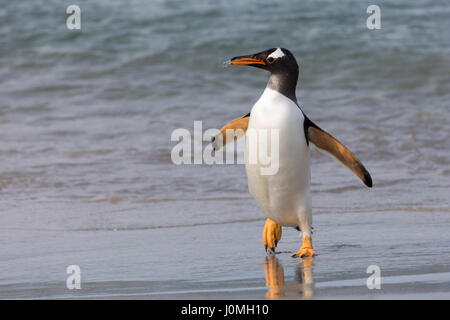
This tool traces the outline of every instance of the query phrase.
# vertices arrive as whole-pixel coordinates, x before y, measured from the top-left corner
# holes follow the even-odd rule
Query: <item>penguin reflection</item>
[[[315,258],[310,257],[299,259],[300,263],[296,266],[295,275],[295,282],[293,283],[285,284],[284,279],[284,270],[282,265],[274,255],[266,256],[264,265],[265,269],[266,281],[266,286],[270,287],[266,294],[266,298],[273,299],[284,298],[289,292],[293,292],[296,295],[302,297],[309,298],[314,296],[313,264]]]

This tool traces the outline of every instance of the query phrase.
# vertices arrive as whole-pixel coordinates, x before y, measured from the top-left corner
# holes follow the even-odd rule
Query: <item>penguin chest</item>
[[[281,225],[290,226],[298,226],[298,216],[310,210],[309,189],[310,180],[309,151],[303,127],[304,118],[303,114],[296,104],[288,98],[276,91],[267,88],[252,109],[247,132],[246,147],[246,168],[249,190],[265,214],[270,218]]]

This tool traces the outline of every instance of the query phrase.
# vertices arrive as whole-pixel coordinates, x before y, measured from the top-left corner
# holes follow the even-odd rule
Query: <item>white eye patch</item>
[[[276,48],[278,49],[276,50],[269,55],[268,58],[270,57],[275,59],[280,58],[285,56],[285,54],[280,48]]]

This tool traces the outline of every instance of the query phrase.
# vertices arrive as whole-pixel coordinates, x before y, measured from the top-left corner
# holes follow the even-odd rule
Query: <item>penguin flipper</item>
[[[333,156],[353,172],[357,176],[361,179],[366,186],[372,187],[372,178],[367,170],[358,158],[347,148],[344,145],[331,135],[318,127],[314,125],[308,127],[307,132],[308,139],[316,146],[321,150]]]
[[[235,141],[241,137],[244,136],[247,130],[250,117],[250,112],[248,114],[242,117],[233,120],[221,128],[219,133],[214,137],[212,139],[214,150],[218,150],[223,147],[232,140],[232,139],[227,140],[227,130],[231,130],[232,135],[231,138]]]

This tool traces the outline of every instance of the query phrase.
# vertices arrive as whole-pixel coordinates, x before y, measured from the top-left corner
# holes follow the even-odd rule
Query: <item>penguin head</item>
[[[246,65],[255,67],[263,69],[268,71],[272,73],[293,73],[298,74],[298,65],[294,56],[288,49],[282,48],[273,48],[254,54],[234,57],[228,62],[232,65]]]

